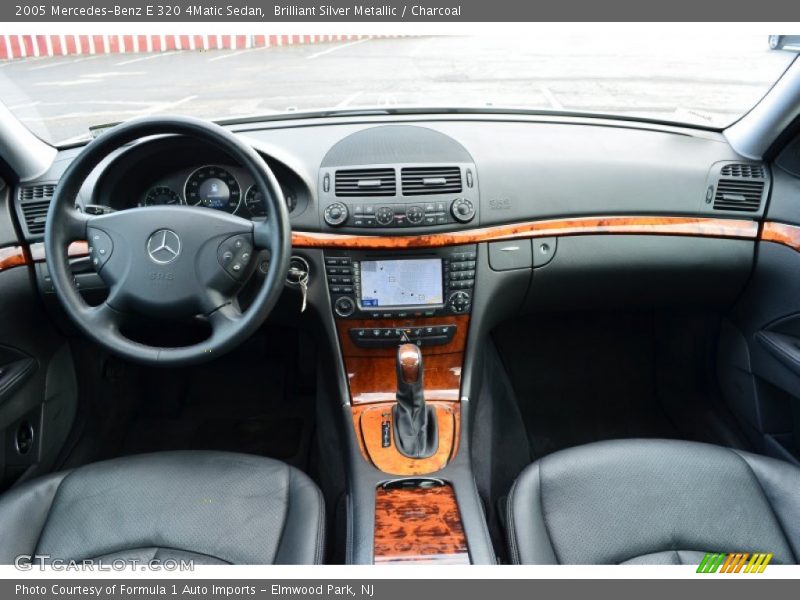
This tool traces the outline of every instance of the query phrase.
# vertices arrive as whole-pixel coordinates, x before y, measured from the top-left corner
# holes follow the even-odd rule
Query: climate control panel
[[[338,200],[327,205],[323,211],[323,218],[326,224],[332,227],[378,228],[400,228],[421,227],[452,224],[463,224],[471,222],[476,216],[475,204],[466,197],[459,197],[449,201],[435,201],[412,203],[362,202]]]

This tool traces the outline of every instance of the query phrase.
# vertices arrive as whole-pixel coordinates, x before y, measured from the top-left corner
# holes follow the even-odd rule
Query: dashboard
[[[379,319],[490,317],[540,311],[605,306],[726,305],[742,291],[752,269],[759,232],[768,211],[770,220],[796,222],[797,202],[774,182],[786,179],[779,168],[739,156],[720,132],[639,122],[584,118],[495,115],[353,115],[241,123],[226,127],[264,157],[282,188],[289,211],[294,255],[309,265],[309,303],[319,293],[337,318],[351,323]],[[186,137],[160,136],[137,141],[115,152],[88,177],[77,198],[78,206],[128,210],[157,204],[196,205],[252,219],[264,218],[250,174],[224,153]],[[41,244],[48,202],[58,181],[82,147],[62,149],[46,174],[16,187],[15,208],[26,243]],[[368,342],[380,345],[397,333],[397,329],[376,330],[384,338]],[[40,288],[50,290],[45,265],[39,264]]]

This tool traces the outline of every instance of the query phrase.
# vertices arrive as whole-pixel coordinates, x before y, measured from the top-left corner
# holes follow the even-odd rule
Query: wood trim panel
[[[336,324],[350,391],[352,405],[394,401],[397,388],[396,361],[397,348],[363,348],[356,345],[349,336],[350,328],[391,328],[420,327],[442,325],[456,325],[456,333],[447,345],[422,347],[423,361],[424,395],[426,400],[458,402],[460,393],[461,373],[469,325],[469,315],[446,316],[409,319],[351,320],[339,319]]]
[[[352,404],[357,405],[369,403],[394,401],[397,388],[396,361],[394,357],[353,357],[345,358],[345,368],[348,379]],[[426,356],[423,350],[424,396],[427,401],[442,401],[457,402],[459,398],[463,360],[463,353],[437,354]]]
[[[378,488],[376,492],[374,554],[374,564],[418,563],[439,564],[470,564],[467,543],[455,494],[450,484],[438,487],[409,489],[388,489]]]
[[[361,452],[366,460],[385,473],[404,476],[423,475],[433,473],[445,467],[457,452],[460,438],[460,404],[451,402],[444,403],[436,402],[430,403],[436,410],[439,444],[436,454],[424,459],[415,459],[407,457],[400,453],[395,445],[392,409],[395,402],[366,405],[353,407],[353,421]],[[384,423],[388,423],[390,434],[390,447],[382,447],[382,428]]]
[[[800,226],[774,222],[765,222],[761,230],[759,238],[762,241],[766,241],[778,243],[789,247],[800,253]]]
[[[12,268],[29,264],[28,256],[23,246],[9,246],[7,247],[0,248],[0,272]]]
[[[653,216],[602,216],[543,220],[501,225],[450,232],[411,236],[356,235],[313,232],[293,232],[292,243],[295,248],[354,248],[365,249],[426,248],[523,238],[578,235],[618,234],[676,235],[682,236],[755,239],[758,235],[758,222],[749,220],[701,217]]]
[[[77,241],[69,245],[68,252],[68,256],[71,258],[76,258],[88,256],[88,243],[85,241]],[[30,255],[33,262],[44,262],[46,258],[45,251],[45,247],[44,243],[35,243],[30,245]]]

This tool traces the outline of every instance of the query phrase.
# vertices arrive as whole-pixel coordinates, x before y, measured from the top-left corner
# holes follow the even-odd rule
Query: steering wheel
[[[268,316],[282,292],[291,252],[291,230],[281,187],[263,158],[245,143],[217,124],[186,117],[146,117],[119,124],[88,144],[66,170],[55,191],[48,214],[45,235],[46,260],[54,289],[68,315],[87,336],[113,353],[136,362],[166,366],[190,365],[209,360],[230,350],[252,335]],[[181,135],[205,142],[226,153],[249,172],[261,193],[268,217],[257,223],[209,208],[164,205],[138,208],[96,216],[88,215],[75,208],[75,200],[84,181],[98,164],[120,147],[142,138],[160,135]],[[204,342],[182,347],[156,347],[137,342],[121,334],[120,328],[132,313],[166,319],[205,315],[212,331]],[[70,242],[88,240],[92,264],[110,290],[104,303],[94,307],[87,304],[76,289],[69,264],[68,249]],[[252,271],[255,256],[260,249],[270,250],[270,260],[265,279],[246,311],[241,311],[235,297]]]

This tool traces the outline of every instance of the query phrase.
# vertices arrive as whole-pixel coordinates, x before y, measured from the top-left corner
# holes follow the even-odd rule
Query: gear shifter
[[[423,359],[421,349],[414,343],[404,343],[399,346],[397,354],[397,373],[398,385],[396,397],[397,402],[393,409],[393,417],[396,445],[399,451],[405,456],[418,459],[432,456],[438,448],[438,434],[435,408],[426,405],[423,392]]]

